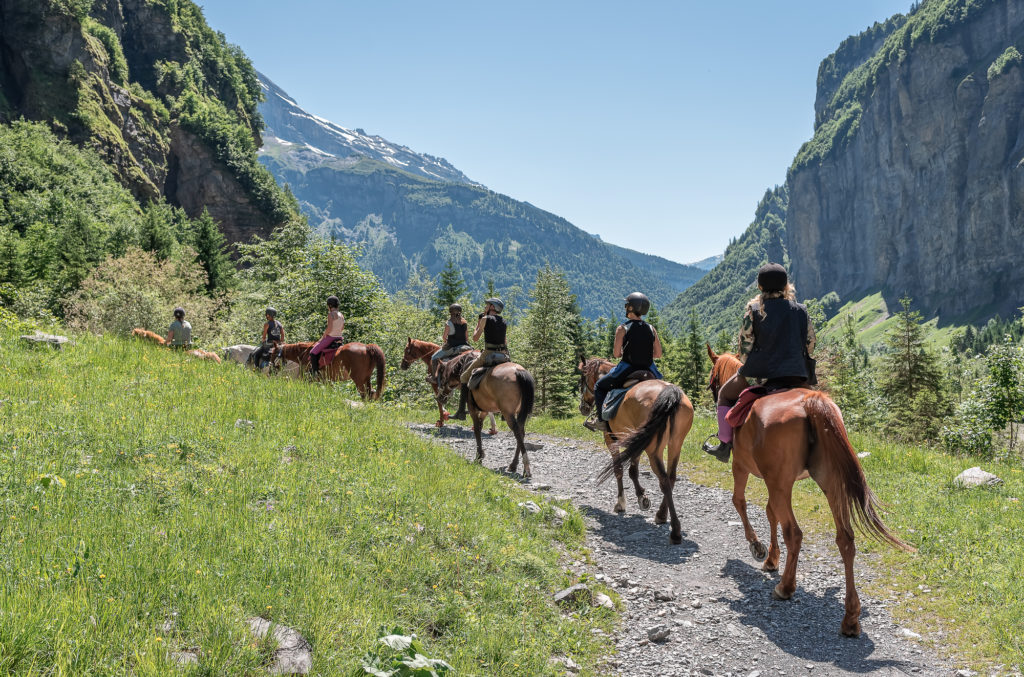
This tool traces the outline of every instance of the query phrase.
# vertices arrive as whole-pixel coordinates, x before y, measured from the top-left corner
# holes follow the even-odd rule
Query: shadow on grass
[[[729,558],[723,568],[723,574],[734,579],[741,594],[740,599],[718,598],[719,602],[726,605],[736,613],[737,620],[744,625],[760,629],[767,639],[787,653],[803,660],[830,663],[837,668],[850,673],[867,673],[886,668],[911,668],[912,664],[902,661],[890,659],[881,660],[869,658],[875,650],[875,644],[867,634],[862,633],[858,639],[839,635],[839,627],[844,614],[842,595],[838,587],[830,587],[820,592],[811,592],[799,584],[793,598],[787,601],[773,600],[772,591],[779,575],[775,573],[770,577],[749,563]],[[864,608],[861,621],[871,614]]]

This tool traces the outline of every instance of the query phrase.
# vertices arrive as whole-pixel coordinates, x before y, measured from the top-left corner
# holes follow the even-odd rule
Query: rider
[[[310,350],[310,369],[313,376],[318,375],[320,354],[330,345],[336,341],[343,342],[344,316],[339,309],[339,298],[333,295],[328,297],[326,301],[328,312],[327,327],[323,336]]]
[[[257,369],[261,369],[266,361],[268,361],[273,357],[273,353],[284,341],[284,331],[283,326],[280,322],[276,320],[277,312],[275,308],[269,307],[265,310],[266,322],[263,329],[261,345],[255,352],[253,358],[253,363]]]
[[[584,422],[585,427],[595,431],[610,432],[610,428],[607,422],[601,418],[601,409],[609,391],[622,385],[633,372],[640,370],[648,370],[660,379],[662,375],[653,360],[662,357],[662,347],[656,329],[641,318],[650,310],[650,299],[641,292],[634,292],[625,298],[626,322],[616,329],[613,352],[614,357],[621,358],[619,364],[595,383],[594,390],[595,407],[594,412],[588,420]]]
[[[166,341],[167,345],[176,349],[185,349],[191,345],[191,339],[192,327],[190,323],[185,320],[185,310],[180,307],[176,307],[173,312],[174,321],[170,324]]]
[[[748,378],[760,379],[769,387],[804,387],[815,378],[809,369],[808,360],[815,347],[815,332],[805,306],[796,302],[795,288],[789,281],[785,267],[775,263],[768,263],[759,270],[757,281],[761,293],[747,304],[739,337],[739,359],[743,363],[738,372],[720,387],[717,403],[719,445],[712,446],[705,442],[702,449],[723,462],[727,462],[732,448],[733,429],[726,420],[726,415],[744,390],[749,386]]]
[[[470,348],[468,340],[468,324],[462,316],[462,308],[460,304],[454,303],[449,306],[450,319],[446,322],[442,337],[443,346],[431,356],[429,379],[434,380],[437,364],[440,360],[447,359],[461,353]]]
[[[478,323],[473,335],[473,340],[477,342],[483,334],[484,340],[484,349],[475,361],[465,368],[460,378],[462,385],[460,393],[460,401],[459,410],[453,417],[460,420],[465,418],[465,405],[468,400],[468,384],[473,371],[477,368],[484,366],[486,359],[491,355],[497,353],[503,354],[508,358],[508,348],[506,342],[507,325],[501,313],[505,304],[498,298],[490,298],[485,300],[485,311],[478,316]]]

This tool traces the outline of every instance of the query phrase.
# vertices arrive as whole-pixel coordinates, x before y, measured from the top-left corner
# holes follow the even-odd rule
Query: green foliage
[[[991,80],[1000,75],[1008,71],[1010,68],[1015,66],[1019,67],[1024,61],[1020,53],[1015,46],[1011,45],[995,59],[988,69],[987,74],[988,79]]]
[[[1013,455],[1017,448],[1020,429],[1024,418],[1024,348],[1007,334],[1001,344],[991,346],[984,360],[986,371],[985,377],[965,399],[958,408],[952,423],[942,429],[942,441],[947,450],[956,453],[990,458],[1002,450],[999,445],[1005,445],[1006,454]]]
[[[193,236],[191,241],[196,253],[196,262],[200,264],[206,272],[207,280],[206,286],[208,291],[222,290],[233,286],[235,276],[234,267],[226,251],[226,240],[217,225],[213,220],[205,208],[202,214],[193,224]]]
[[[575,365],[574,347],[569,335],[569,329],[578,315],[573,316],[574,303],[565,274],[557,269],[547,266],[538,270],[536,283],[531,293],[533,299],[522,326],[522,342],[520,362],[530,370],[536,380],[538,409],[558,416],[567,415],[572,411],[574,379],[573,369]]]
[[[701,330],[697,313],[695,309],[691,309],[685,332],[678,342],[678,349],[681,354],[680,367],[675,377],[679,386],[683,389],[695,406],[699,404],[707,391],[706,385],[710,368],[710,363],[707,355],[705,339]]]
[[[365,673],[378,677],[436,677],[447,674],[453,668],[443,660],[427,658],[424,654],[426,650],[415,634],[407,635],[402,628],[396,627],[388,633],[383,632],[378,640],[380,644],[362,658],[362,666]]]
[[[440,274],[437,286],[437,291],[434,297],[434,313],[440,319],[448,316],[448,307],[452,304],[456,303],[466,294],[467,288],[461,272],[450,258]]]
[[[86,33],[97,39],[102,45],[109,59],[108,68],[112,78],[118,85],[127,86],[129,82],[129,69],[120,40],[112,29],[100,23],[91,17],[84,17],[82,21],[82,26]]]

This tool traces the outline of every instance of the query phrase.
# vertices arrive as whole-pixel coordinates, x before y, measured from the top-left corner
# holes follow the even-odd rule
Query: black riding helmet
[[[500,298],[489,298],[485,300],[485,304],[489,304],[494,306],[497,313],[500,314],[503,310],[504,305]]]
[[[276,318],[277,312],[273,307],[268,307],[265,312],[265,314],[270,316]]]
[[[639,292],[635,292],[628,295],[625,299],[625,305],[627,312],[631,309],[637,316],[642,316],[648,313],[650,308],[650,299],[644,294]]]
[[[337,296],[332,295],[327,298],[326,303],[328,307],[337,309],[340,303]]]
[[[782,265],[775,263],[768,263],[760,268],[757,279],[758,286],[765,292],[781,292],[785,290],[788,284],[788,276],[786,270]]]
[[[448,310],[451,315],[461,315],[463,309],[461,305],[457,303],[454,303],[449,306]]]
[[[173,312],[173,316],[177,319],[182,320],[185,316],[185,310],[180,307],[176,307]]]

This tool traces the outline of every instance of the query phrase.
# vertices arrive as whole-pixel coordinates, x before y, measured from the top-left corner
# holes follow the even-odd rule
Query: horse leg
[[[639,481],[639,458],[631,460],[629,470],[629,476],[633,483],[639,506],[643,510],[649,510],[651,503]]]
[[[799,553],[802,542],[802,532],[799,527],[792,509],[791,498],[792,485],[784,488],[780,487],[769,488],[769,503],[774,514],[779,519],[784,540],[787,546],[787,559],[780,583],[773,589],[773,596],[780,600],[789,600],[796,590],[796,572]]]
[[[439,418],[436,424],[436,427],[442,427],[449,416],[448,412],[445,409],[443,401],[439,394],[439,390],[436,382],[431,384],[434,393],[435,401],[437,404],[439,411]]]
[[[770,505],[766,505],[766,516],[768,520],[770,531],[770,544],[767,557],[762,566],[763,571],[777,571],[781,554],[781,550],[779,545],[777,536],[779,521]]]
[[[669,499],[674,491],[674,487],[677,480],[677,470],[678,460],[681,449],[682,442],[680,439],[679,444],[673,453],[671,446],[668,455],[667,476],[669,480],[670,488],[669,495],[663,496],[663,500],[655,519],[655,523],[659,524],[668,521],[669,505]]]
[[[682,543],[681,527],[674,504],[672,493],[673,482],[661,459],[660,447],[654,450],[648,447],[647,451],[651,466],[659,482],[663,495],[663,504],[667,505],[671,523],[670,541],[673,545]]]
[[[523,478],[529,478],[532,476],[527,451],[525,447],[525,431],[523,426],[517,424],[514,412],[503,412],[502,413],[512,431],[516,441],[516,448],[515,455],[508,469],[510,473],[515,472],[520,454],[522,455],[523,463]]]
[[[732,466],[734,481],[734,487],[732,497],[733,504],[742,521],[745,535],[751,554],[756,560],[761,561],[766,559],[768,552],[762,543],[758,540],[757,535],[749,521],[745,496],[745,491],[749,476],[748,472],[740,468],[739,464],[734,462]]]
[[[840,631],[843,636],[858,637],[861,631],[859,620],[861,612],[861,605],[855,585],[853,568],[856,551],[854,540],[854,535],[848,512],[842,518],[843,512],[839,503],[841,498],[835,500],[831,494],[828,498],[837,529],[836,540],[844,565],[846,590],[845,605],[845,612]]]
[[[482,463],[485,455],[483,450],[481,433],[482,425],[482,414],[474,409],[471,413],[471,417],[473,424],[473,430],[476,442],[477,450],[477,455],[473,462]]]

